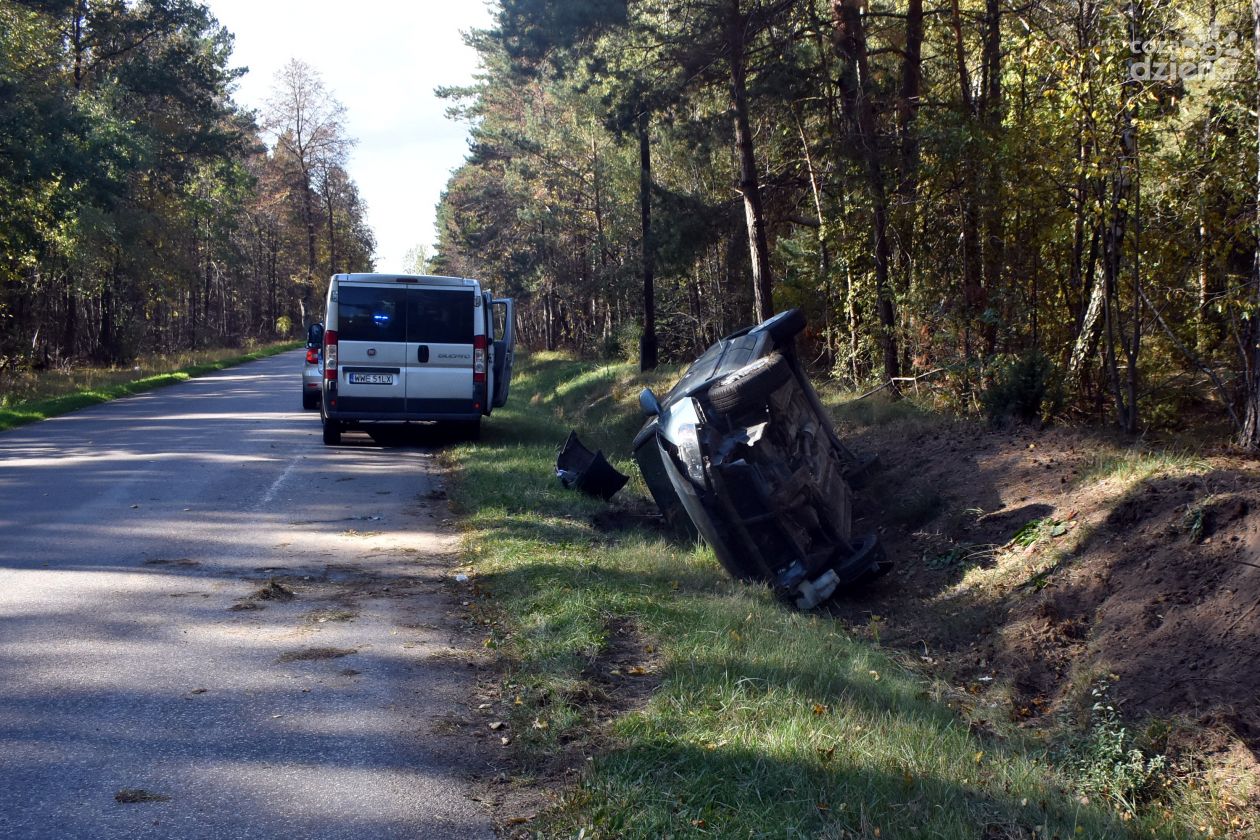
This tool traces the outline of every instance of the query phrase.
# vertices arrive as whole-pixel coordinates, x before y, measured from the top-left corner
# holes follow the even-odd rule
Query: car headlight
[[[693,399],[686,399],[671,407],[662,430],[664,439],[674,447],[675,456],[680,465],[691,480],[701,486],[707,486],[703,454],[697,430],[701,422]]]

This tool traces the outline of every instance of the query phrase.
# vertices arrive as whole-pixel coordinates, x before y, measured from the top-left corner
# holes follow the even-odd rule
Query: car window
[[[755,359],[759,337],[755,335],[744,334],[730,339],[724,339],[710,346],[685,372],[679,381],[668,393],[662,402],[662,406],[667,406],[696,390],[706,383],[739,369]]]
[[[344,341],[400,342],[405,340],[405,316],[404,289],[364,287],[342,285],[338,292],[338,339]]]
[[[470,290],[411,289],[407,295],[407,340],[416,343],[451,344],[472,344],[474,332],[474,292]]]

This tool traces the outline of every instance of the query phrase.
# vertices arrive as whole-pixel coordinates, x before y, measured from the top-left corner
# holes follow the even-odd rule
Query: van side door
[[[492,404],[496,408],[505,405],[509,394],[514,354],[514,299],[492,299],[493,314],[496,325],[501,325],[501,329],[495,329],[494,356],[495,377]]]

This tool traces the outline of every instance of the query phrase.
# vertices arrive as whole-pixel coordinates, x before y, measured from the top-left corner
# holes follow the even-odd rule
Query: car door
[[[341,283],[337,291],[339,376],[338,407],[343,412],[402,413],[405,409],[405,380],[403,374],[406,344],[406,289],[393,286]]]
[[[498,407],[505,405],[509,395],[514,353],[514,299],[493,299],[492,303],[493,317],[496,327],[494,335],[499,337],[494,341],[494,391],[491,405]]]
[[[407,407],[408,413],[466,412],[473,397],[473,343],[476,292],[468,288],[429,288],[408,288],[407,301],[407,362],[405,367]]]

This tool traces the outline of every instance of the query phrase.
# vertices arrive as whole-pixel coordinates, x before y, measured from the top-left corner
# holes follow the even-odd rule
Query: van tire
[[[341,444],[341,438],[342,428],[340,423],[336,421],[325,419],[322,428],[322,438],[325,445],[334,446]]]
[[[737,414],[749,409],[765,407],[768,396],[792,377],[792,371],[786,360],[776,353],[761,358],[729,374],[711,387],[708,393],[709,401],[719,413]]]
[[[475,420],[460,424],[461,430],[465,439],[473,441],[481,440],[481,420],[479,418]]]

